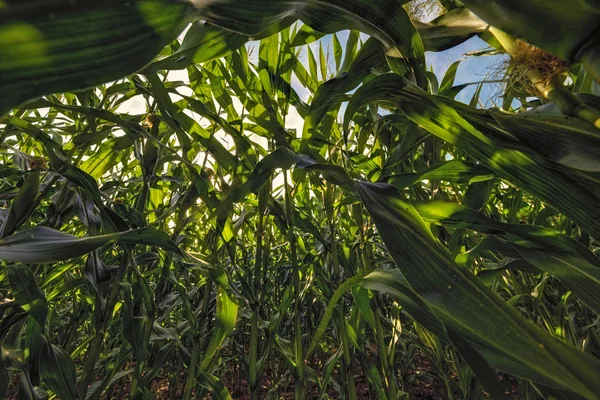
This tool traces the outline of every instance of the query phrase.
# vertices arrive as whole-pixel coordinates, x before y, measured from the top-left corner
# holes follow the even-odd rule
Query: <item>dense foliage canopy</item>
[[[600,2],[596,0],[444,0],[432,5],[402,0],[3,0],[0,11],[0,398],[44,399],[157,398],[297,398],[600,399],[600,224]],[[487,44],[470,58],[504,54],[502,93],[489,101],[481,96],[489,82],[456,83],[459,60],[440,78],[427,68],[426,53],[449,50],[476,36]],[[458,102],[457,95],[473,89],[471,101]],[[416,20],[433,11],[440,15],[428,22]]]

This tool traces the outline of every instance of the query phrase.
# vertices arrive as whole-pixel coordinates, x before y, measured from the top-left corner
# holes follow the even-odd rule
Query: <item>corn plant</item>
[[[596,0],[560,1],[445,0],[424,5],[437,13],[430,22],[414,20],[422,1],[384,0],[285,1],[281,0],[114,0],[84,1],[0,0],[0,324],[0,399],[216,398],[375,399],[443,398],[448,399],[600,399],[600,331],[599,190],[600,94],[598,26],[600,7]],[[507,79],[498,99],[483,99],[483,89],[496,79],[463,84],[457,81],[458,60],[440,77],[428,69],[426,53],[449,50],[475,37],[487,46],[470,57],[503,54]],[[456,101],[459,92],[476,86],[469,103]]]

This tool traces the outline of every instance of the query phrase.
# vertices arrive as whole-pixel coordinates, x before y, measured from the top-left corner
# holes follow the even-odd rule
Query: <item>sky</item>
[[[502,56],[465,57],[465,53],[489,48],[488,44],[476,36],[455,47],[442,52],[426,52],[426,58],[427,68],[433,70],[440,83],[448,69],[455,61],[462,60],[458,68],[455,80],[455,85],[479,82],[483,80],[492,80],[498,78],[490,75],[490,71],[497,71],[503,60]],[[122,104],[117,111],[121,113],[134,114],[143,114],[147,111],[144,97],[140,95],[132,98]],[[290,107],[289,113],[286,119],[286,128],[295,129],[298,135],[302,133],[304,121],[294,107]],[[498,84],[485,84],[480,95],[480,106],[490,107],[495,94],[499,92]],[[324,50],[332,49],[332,35],[327,35],[320,40],[309,44],[318,61],[319,45],[323,46]],[[469,103],[478,85],[470,85],[457,95],[456,100]],[[292,86],[305,102],[309,101],[310,93],[294,76],[292,80]],[[190,83],[186,70],[169,71],[169,80]],[[233,148],[234,144],[230,137],[220,130],[214,134],[227,148]],[[251,134],[250,140],[267,149],[267,139]],[[345,48],[348,35],[348,31],[341,31],[337,35],[343,49]],[[210,123],[186,109],[185,112],[194,118],[202,126],[207,127]],[[259,42],[249,42],[247,48],[255,47],[253,51],[248,53],[253,54],[255,64],[258,51]],[[192,96],[192,90],[188,87],[178,87],[178,92],[184,95]],[[298,56],[308,69],[306,50],[305,50]],[[275,178],[275,187],[281,187],[283,179],[281,173]],[[241,114],[242,104],[233,96],[235,106]],[[205,155],[201,152],[198,159],[192,161],[201,162]],[[213,158],[209,153],[208,158],[209,165],[215,163]],[[171,94],[172,99],[176,101],[181,100],[179,96]],[[364,42],[369,36],[362,34],[361,38]],[[343,115],[344,104],[339,115]],[[185,36],[185,31],[181,34],[180,39]],[[331,55],[328,60],[334,60]]]
[[[493,80],[498,78],[489,73],[496,71],[501,64],[505,56],[500,55],[477,57],[466,57],[465,54],[475,51],[489,48],[489,45],[478,37],[476,36],[453,48],[440,52],[426,52],[426,61],[428,69],[432,68],[440,83],[449,67],[455,62],[459,60],[463,60],[459,66],[456,77],[455,84],[474,83],[484,80]],[[476,89],[476,84],[465,89],[457,96],[456,100],[469,103]],[[496,92],[497,88],[495,84],[486,84],[482,89],[481,96],[485,104]],[[331,47],[332,43],[331,34],[320,40],[325,48]],[[343,47],[345,46],[348,32],[342,32],[337,35]],[[318,52],[319,42],[315,42],[310,45],[313,50]],[[367,35],[362,35],[363,40],[366,40]]]
[[[458,67],[455,83],[457,85],[468,83],[479,82],[485,80],[495,80],[499,78],[495,75],[505,59],[505,55],[499,55],[479,57],[465,57],[464,54],[475,51],[484,49],[490,46],[478,37],[474,37],[455,47],[445,51],[436,53],[430,52],[425,53],[428,66],[433,68],[434,72],[440,81],[452,63],[459,60],[463,60]],[[482,89],[481,93],[481,97],[483,104],[487,105],[497,93],[498,88],[498,84],[485,84]],[[472,85],[464,89],[456,98],[456,100],[469,103],[476,89],[476,85]]]
[[[448,69],[455,61],[462,60],[457,72],[455,84],[474,83],[484,80],[492,80],[498,78],[490,75],[490,71],[496,71],[502,62],[503,56],[465,57],[464,54],[489,47],[487,43],[475,36],[458,46],[442,52],[426,52],[427,67],[432,69],[440,82]],[[145,104],[142,96],[137,96],[124,104],[118,111],[127,113],[136,114],[145,113]],[[494,84],[485,84],[482,90],[481,97],[484,104],[489,106],[490,99],[496,94],[498,87]],[[325,50],[332,48],[332,35],[327,35],[319,41],[314,42],[309,45],[317,55],[319,46],[321,43]],[[466,88],[457,96],[456,100],[468,103],[476,89],[476,84]],[[295,78],[292,85],[304,101],[308,101],[310,93]],[[184,82],[189,82],[185,69],[178,71],[170,71],[169,80],[180,80]],[[344,48],[348,35],[348,31],[338,33],[338,38]],[[255,47],[254,56],[257,52],[258,42],[250,42],[247,47]],[[179,88],[180,92],[187,95],[192,93],[188,88]],[[306,50],[300,56],[301,61],[306,62]],[[291,116],[290,123],[302,123]],[[362,34],[363,41],[368,37]],[[288,128],[298,128],[298,126],[291,126]]]
[[[489,45],[478,37],[474,37],[455,47],[441,52],[426,52],[427,69],[432,69],[440,83],[448,69],[454,62],[462,60],[458,68],[455,80],[455,85],[470,83],[476,83],[486,80],[498,80],[497,71],[505,59],[505,55],[500,55],[476,57],[465,57],[466,53],[489,48]],[[480,96],[480,106],[489,107],[497,97],[499,87],[497,83],[483,84]],[[469,104],[478,85],[474,84],[462,90],[455,99]],[[325,49],[332,48],[332,35],[327,35],[322,39],[309,45],[315,54],[318,54],[320,41]],[[293,82],[293,86],[304,101],[308,100],[309,92],[297,82]],[[348,35],[348,31],[338,33],[338,38],[344,48]],[[300,60],[305,61],[306,57],[303,53]],[[368,35],[362,35],[363,40],[367,39]]]
[[[490,75],[490,71],[497,71],[503,60],[501,56],[465,57],[465,53],[481,50],[489,47],[487,43],[475,36],[458,46],[442,52],[426,52],[427,69],[432,69],[440,83],[448,69],[455,61],[462,60],[458,68],[455,81],[456,85],[467,83],[475,83],[485,80],[498,79]],[[144,96],[137,96],[125,102],[119,108],[117,112],[131,114],[144,114],[146,110]],[[286,120],[286,128],[296,130],[300,136],[303,129],[304,120],[292,106]],[[480,106],[491,107],[495,93],[499,92],[498,84],[486,84],[482,89]],[[318,56],[319,46],[322,45],[326,51],[332,48],[332,35],[328,35],[320,40],[310,44],[314,54]],[[469,103],[478,85],[470,85],[457,95],[456,100]],[[294,76],[292,86],[304,101],[309,102],[310,92],[300,84]],[[169,80],[176,80],[188,83],[189,79],[186,70],[169,71]],[[216,135],[226,147],[232,147],[233,143],[229,137],[222,132],[217,132]],[[342,47],[345,48],[348,35],[348,31],[342,31],[337,34]],[[249,42],[246,47],[255,49],[249,53],[255,58],[258,53],[259,42]],[[255,135],[251,140],[266,148],[266,140]],[[208,126],[208,121],[202,121],[200,117],[187,110],[186,112],[204,126]],[[184,95],[192,95],[191,89],[187,87],[181,87],[177,90]],[[305,49],[300,55],[299,59],[307,65],[307,52]],[[241,113],[242,105],[234,97],[234,105]],[[180,100],[179,96],[172,94],[173,101]],[[367,39],[368,35],[362,35],[363,42]],[[180,36],[182,40],[185,32]],[[256,63],[256,59],[251,61]],[[333,60],[332,56],[328,59]]]

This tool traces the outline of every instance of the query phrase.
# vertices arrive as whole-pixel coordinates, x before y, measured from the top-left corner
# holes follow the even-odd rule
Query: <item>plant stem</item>
[[[376,342],[382,369],[385,381],[389,399],[392,400],[396,398],[397,388],[394,371],[390,368],[389,364],[388,353],[386,349],[380,317],[380,308],[376,301],[371,301],[370,305],[374,316],[375,322],[374,334],[376,338]],[[365,233],[366,232],[362,215],[362,208],[360,205],[355,214],[355,218],[359,227],[361,247],[361,257],[363,268],[363,273],[367,274],[373,270],[371,263],[370,254]]]
[[[259,205],[258,210],[258,223],[256,237],[256,251],[253,278],[254,292],[252,298],[253,302],[252,309],[250,340],[249,373],[249,384],[250,398],[253,400],[257,399],[258,379],[257,375],[258,359],[258,326],[260,302],[259,302],[261,287],[261,279],[263,256],[263,247],[264,215],[266,208],[266,197],[265,186],[259,191],[258,198]]]
[[[290,245],[290,256],[291,260],[294,289],[294,306],[295,328],[295,361],[296,365],[295,386],[295,399],[300,400],[304,399],[303,385],[304,371],[304,362],[303,351],[301,318],[300,311],[301,307],[300,288],[300,273],[297,260],[296,238],[294,233],[293,212],[293,202],[288,183],[287,172],[284,172],[285,201],[286,205],[286,214],[288,226],[288,238]]]
[[[80,399],[85,399],[88,388],[92,380],[94,368],[100,356],[102,348],[102,344],[107,327],[112,315],[118,299],[119,291],[119,285],[123,280],[128,270],[129,264],[129,260],[128,256],[124,254],[115,279],[112,283],[106,303],[105,311],[101,320],[96,327],[96,333],[89,346],[84,365],[82,376],[77,388]]]
[[[206,286],[203,295],[203,300],[201,312],[199,318],[200,318],[194,333],[194,345],[192,349],[192,355],[188,373],[184,387],[183,400],[190,400],[192,396],[192,392],[195,385],[197,369],[198,369],[200,352],[202,345],[201,335],[203,330],[204,322],[208,313],[208,309],[213,282],[212,277],[208,276]]]
[[[342,343],[343,353],[343,370],[342,374],[345,378],[347,384],[346,393],[348,399],[352,400],[356,400],[356,393],[355,382],[350,370],[352,363],[348,335],[346,327],[346,323],[343,299],[340,299],[337,308],[339,332]],[[340,268],[336,237],[336,228],[334,223],[335,215],[334,203],[335,201],[335,186],[329,184],[325,196],[325,206],[328,217],[330,236],[330,242],[333,267],[333,276],[332,283],[335,287],[339,287],[341,279],[341,272]]]

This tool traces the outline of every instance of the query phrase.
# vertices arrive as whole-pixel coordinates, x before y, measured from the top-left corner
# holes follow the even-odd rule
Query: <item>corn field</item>
[[[407,399],[600,399],[600,70],[600,0],[592,0],[82,0],[2,0],[0,8],[0,399]],[[467,84],[457,80],[461,59],[436,76],[428,61],[431,54],[452,50],[471,39],[483,43],[482,50],[465,55],[465,59],[500,57],[499,71]],[[457,101],[459,94],[469,92],[470,101]],[[499,94],[486,95],[494,81]]]

